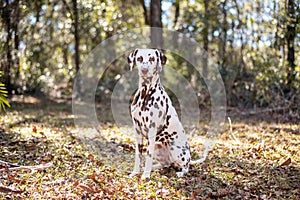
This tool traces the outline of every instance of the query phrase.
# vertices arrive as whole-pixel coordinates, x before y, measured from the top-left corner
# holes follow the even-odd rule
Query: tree
[[[77,4],[77,0],[72,0],[73,5],[74,21],[73,26],[74,24],[74,30],[75,46],[75,64],[76,74],[78,74],[79,70],[80,61],[79,46],[80,39],[79,34],[78,28],[79,24],[79,20]]]
[[[5,55],[1,65],[3,66],[2,69],[4,73],[4,82],[10,90],[11,86],[11,68],[13,64],[12,55],[12,42],[12,25],[11,16],[12,10],[11,5],[12,3],[8,0],[7,0],[1,4],[1,15],[2,23],[4,27],[6,34],[7,34],[6,39],[4,46],[4,51],[5,51],[4,55]]]
[[[204,2],[204,12],[203,25],[204,23],[203,32],[203,48],[205,52],[203,55],[202,64],[202,74],[203,78],[207,78],[208,68],[208,49],[209,41],[208,37],[209,23],[209,8],[208,10],[209,4],[209,0],[203,0]]]
[[[163,40],[162,33],[162,29],[154,29],[157,28],[162,28],[162,19],[161,0],[151,0],[150,9],[150,20],[151,34],[150,39],[151,37],[151,46],[157,48],[161,49],[163,46]]]
[[[145,0],[140,0],[141,6],[142,4],[144,18],[145,24],[148,25],[150,24],[149,19],[148,11],[146,5],[145,4]]]
[[[287,83],[287,87],[291,87],[291,83],[295,80],[295,66],[296,68],[295,59],[295,46],[296,28],[297,22],[296,18],[296,14],[295,10],[296,8],[294,0],[287,0],[287,7],[286,11],[287,23],[286,35],[287,53],[288,72]]]

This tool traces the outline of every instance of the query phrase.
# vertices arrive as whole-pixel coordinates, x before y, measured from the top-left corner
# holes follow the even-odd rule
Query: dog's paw
[[[144,180],[149,180],[150,178],[150,172],[144,172],[142,175],[141,179]]]
[[[178,178],[182,178],[186,172],[187,174],[188,172],[188,168],[184,169],[183,168],[181,172],[176,172],[176,173],[178,177]]]
[[[134,172],[134,171],[128,176],[131,178],[132,178],[140,173],[138,172]]]

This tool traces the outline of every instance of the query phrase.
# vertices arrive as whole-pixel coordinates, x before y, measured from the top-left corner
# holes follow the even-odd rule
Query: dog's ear
[[[133,68],[135,63],[135,57],[138,51],[138,49],[135,49],[135,50],[131,52],[127,58],[128,63],[130,67],[130,71],[132,71]]]
[[[158,62],[157,67],[159,72],[163,71],[162,70],[162,66],[166,64],[167,58],[161,50],[156,50],[157,53],[156,54],[158,57]]]
[[[162,66],[163,65],[165,65],[167,61],[167,57],[161,52],[161,56],[160,57]]]

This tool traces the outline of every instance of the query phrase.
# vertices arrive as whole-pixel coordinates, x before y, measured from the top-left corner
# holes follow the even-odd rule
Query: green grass
[[[44,163],[53,163],[52,167],[43,170],[30,173],[26,171],[0,171],[0,185],[20,192],[5,192],[0,190],[0,199],[152,199],[295,199],[300,199],[300,153],[299,149],[300,133],[299,135],[300,125],[288,123],[265,122],[254,119],[241,119],[238,114],[232,115],[232,133],[230,133],[228,126],[204,163],[196,166],[192,166],[190,171],[185,177],[178,179],[174,170],[166,168],[152,173],[150,181],[143,181],[139,177],[129,178],[128,175],[133,167],[134,153],[134,141],[128,127],[118,127],[110,123],[103,123],[98,132],[93,133],[93,137],[86,138],[82,137],[82,131],[88,134],[90,130],[79,130],[74,127],[70,102],[58,103],[31,98],[24,98],[22,102],[15,100],[10,102],[12,107],[0,116],[0,160],[23,165],[36,165]],[[197,155],[203,149],[196,137],[191,144],[193,155]],[[290,157],[291,163],[282,165]],[[231,134],[235,136],[236,140],[232,139]]]

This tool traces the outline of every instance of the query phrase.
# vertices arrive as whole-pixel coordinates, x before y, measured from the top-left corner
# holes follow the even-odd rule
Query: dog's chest
[[[169,98],[168,97],[165,92],[163,87],[158,83],[151,87],[148,87],[145,85],[139,88],[137,92],[134,97],[133,101],[131,105],[131,111],[132,117],[135,123],[139,125],[140,127],[144,125],[150,128],[152,127],[154,128],[163,123],[163,120],[168,109]]]

